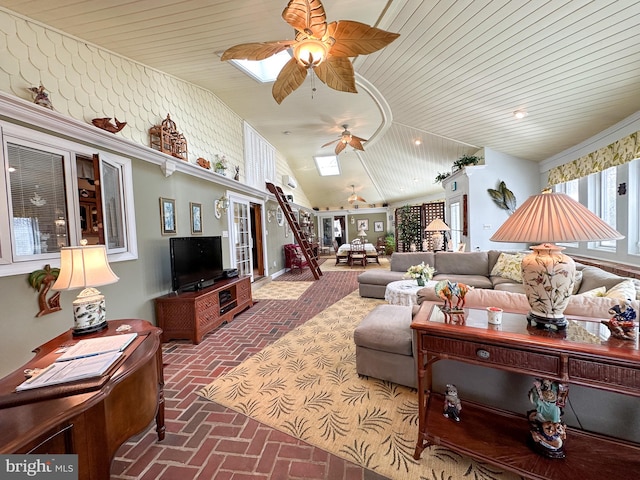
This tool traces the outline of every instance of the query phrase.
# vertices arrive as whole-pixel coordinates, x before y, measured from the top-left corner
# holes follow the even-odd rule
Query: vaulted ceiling
[[[354,58],[358,94],[337,92],[308,77],[304,84],[278,105],[271,96],[271,84],[260,84],[218,56],[227,48],[240,43],[292,39],[294,30],[280,17],[287,0],[47,0],[0,0],[1,6],[212,91],[259,132],[286,157],[311,204],[320,208],[344,206],[354,184],[356,192],[370,204],[399,203],[442,193],[442,187],[433,180],[438,173],[449,171],[454,160],[483,146],[521,158],[539,162],[603,130],[640,109],[640,1],[623,0],[521,0],[323,0],[328,20],[354,20],[402,35],[380,52]],[[337,177],[319,177],[312,156],[331,154],[334,146],[320,147],[338,137],[344,123],[357,136],[368,139],[360,153],[348,147],[339,157],[342,174]],[[529,114],[519,121],[512,114],[521,109]]]

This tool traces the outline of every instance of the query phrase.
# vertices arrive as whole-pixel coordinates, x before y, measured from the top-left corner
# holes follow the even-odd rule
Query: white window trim
[[[0,176],[3,192],[7,192],[7,180],[8,156],[6,144],[11,141],[60,152],[68,159],[72,178],[76,178],[75,158],[77,154],[91,158],[95,154],[99,155],[100,159],[120,167],[123,175],[122,181],[125,216],[123,224],[127,238],[126,242],[127,248],[108,253],[109,261],[114,262],[138,259],[132,169],[131,160],[100,149],[71,141],[16,124],[0,121],[0,134],[3,156],[2,160],[3,166]],[[2,195],[0,199],[0,265],[0,277],[27,273],[41,268],[48,263],[54,267],[59,267],[59,254],[43,254],[32,260],[13,262],[11,226],[11,215],[8,195]],[[67,185],[66,190],[69,206],[75,212],[79,211],[79,200],[75,181]],[[79,244],[79,239],[72,236],[78,232],[77,215],[68,215],[72,234],[71,245]]]

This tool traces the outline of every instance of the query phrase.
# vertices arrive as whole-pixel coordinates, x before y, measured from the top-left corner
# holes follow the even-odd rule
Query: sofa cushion
[[[475,288],[493,288],[493,285],[491,281],[488,277],[480,275],[468,275],[460,274],[444,273],[442,274],[436,274],[433,278],[434,281],[447,280],[454,282],[463,283],[467,285],[471,286]]]
[[[488,254],[485,250],[478,252],[437,252],[435,255],[435,262],[436,274],[441,273],[445,273],[449,275],[472,275],[488,277],[489,273],[488,264]],[[490,286],[483,288],[492,288]]]
[[[501,277],[512,280],[516,282],[522,282],[522,259],[528,254],[521,253],[513,254],[501,253],[491,271],[489,275],[494,276]]]
[[[619,276],[596,267],[590,266],[585,266],[582,270],[583,277],[578,294],[603,286],[608,290],[612,288],[625,279],[625,278]]]
[[[358,276],[358,282],[361,284],[382,285],[385,286],[389,283],[394,281],[405,280],[404,274],[405,272],[389,271],[378,269],[375,270],[365,271]]]
[[[423,262],[427,265],[434,266],[434,252],[394,252],[391,257],[390,264],[390,271],[405,272],[409,269],[408,268],[414,265],[418,265]]]
[[[379,305],[366,316],[354,330],[354,341],[356,345],[376,350],[410,356],[412,355],[412,342],[413,332],[410,326],[412,321],[412,308],[408,306],[388,305]]]
[[[494,290],[503,291],[514,293],[525,294],[524,284],[518,283],[508,281],[503,283],[494,284]]]
[[[604,296],[608,298],[619,299],[627,299],[636,300],[636,291],[634,283],[631,279],[627,279],[629,280],[624,280],[605,292]]]

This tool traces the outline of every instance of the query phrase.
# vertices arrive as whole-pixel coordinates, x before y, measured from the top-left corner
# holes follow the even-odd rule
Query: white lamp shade
[[[61,262],[59,275],[55,283],[52,288],[54,290],[66,290],[81,289],[89,287],[94,287],[114,283],[119,279],[110,268],[106,253],[106,249],[104,245],[87,246],[65,247],[61,249]]]
[[[425,231],[450,231],[450,229],[442,219],[438,218],[429,223],[429,224],[425,229]]]
[[[534,242],[564,242],[610,240],[623,239],[623,235],[618,232],[581,204],[564,193],[543,193],[529,197],[507,220],[489,240],[499,242],[527,243]]]

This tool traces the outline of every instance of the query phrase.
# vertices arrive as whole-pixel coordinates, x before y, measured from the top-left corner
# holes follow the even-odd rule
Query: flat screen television
[[[171,273],[172,277],[172,290],[179,291],[197,290],[211,285],[217,280],[223,277],[224,270],[223,266],[222,245],[221,236],[205,236],[203,237],[174,237],[170,238]]]

